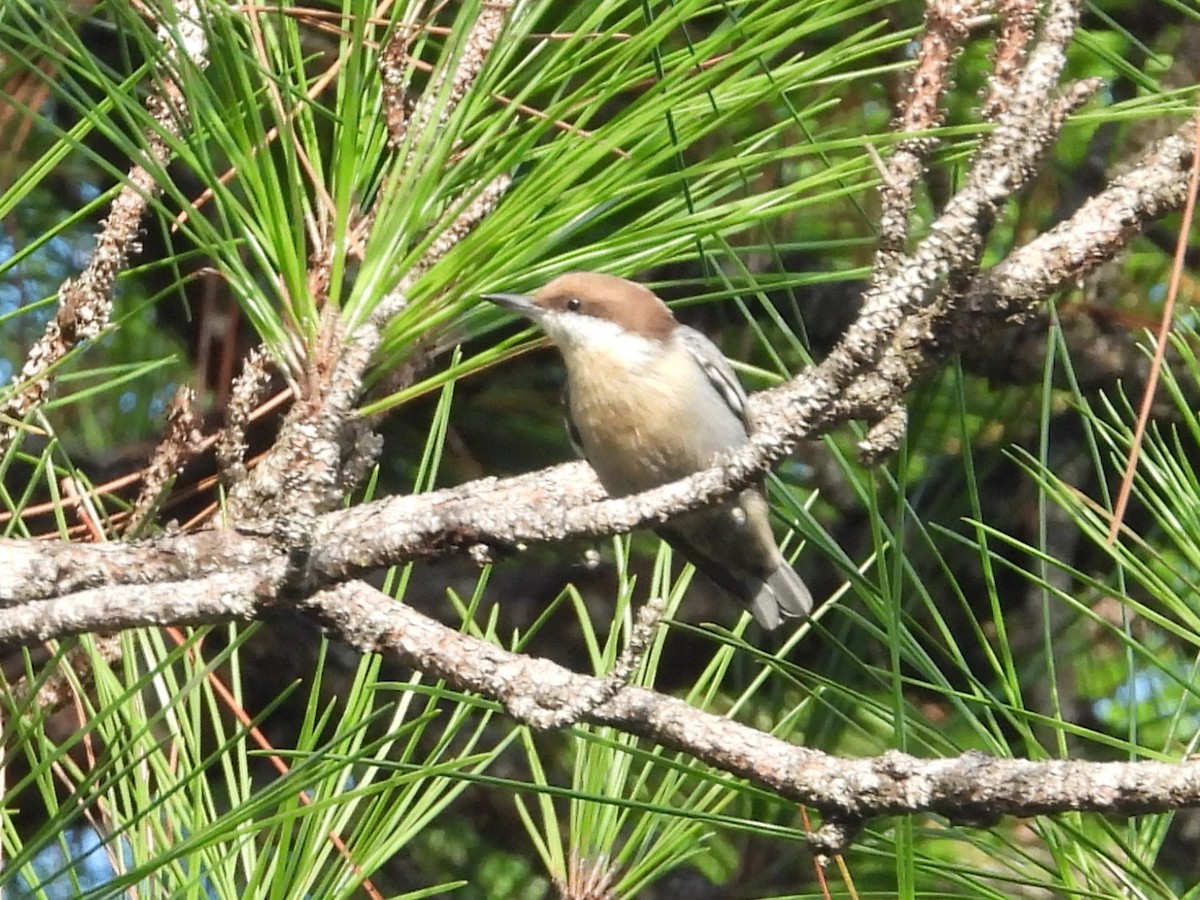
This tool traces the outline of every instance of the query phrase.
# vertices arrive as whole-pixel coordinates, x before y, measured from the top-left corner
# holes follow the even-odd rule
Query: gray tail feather
[[[805,617],[812,611],[813,601],[810,591],[796,572],[781,559],[779,565],[765,578],[749,603],[753,615],[764,628],[775,629],[781,624],[783,617]]]
[[[688,530],[670,526],[663,526],[657,529],[658,534],[684,555],[702,573],[749,608],[759,623],[766,629],[776,629],[782,622],[783,617],[802,617],[807,615],[813,607],[813,598],[804,583],[773,545],[768,545],[772,554],[763,566],[734,566],[731,559],[718,562],[707,552],[708,546],[692,540],[693,536]],[[762,571],[774,562],[774,568],[764,576]]]

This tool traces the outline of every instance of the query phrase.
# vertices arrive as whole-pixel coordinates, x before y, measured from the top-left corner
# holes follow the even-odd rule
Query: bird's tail
[[[752,598],[748,598],[751,611],[763,628],[774,629],[780,625],[784,617],[804,617],[811,612],[813,605],[811,593],[798,574],[780,557],[777,567],[764,578]]]
[[[766,502],[762,495],[748,488],[737,500],[688,514],[658,528],[657,532],[708,577],[748,608],[763,627],[769,629],[777,628],[785,617],[806,616],[814,605],[808,589],[780,552],[770,530]]]

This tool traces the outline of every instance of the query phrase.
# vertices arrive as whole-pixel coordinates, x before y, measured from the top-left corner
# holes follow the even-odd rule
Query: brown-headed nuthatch
[[[594,468],[607,492],[615,496],[635,493],[679,479],[711,465],[720,453],[747,442],[746,394],[719,349],[698,331],[678,323],[667,306],[646,287],[614,276],[574,272],[556,278],[532,296],[501,293],[484,297],[535,321],[560,349],[567,368],[566,413],[573,443]],[[762,490],[753,486],[712,506],[676,517],[655,531],[706,575],[749,608],[764,628],[775,629],[784,616],[805,616],[813,607],[810,592],[779,551],[770,528],[768,505]]]

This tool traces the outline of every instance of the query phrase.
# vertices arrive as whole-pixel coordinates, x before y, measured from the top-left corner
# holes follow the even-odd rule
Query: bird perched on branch
[[[562,354],[567,370],[566,410],[572,442],[595,470],[605,489],[614,497],[640,492],[681,478],[712,465],[718,455],[748,441],[745,392],[718,348],[698,331],[677,322],[668,307],[653,292],[634,282],[604,274],[572,273],[558,277],[531,296],[507,293],[485,294],[485,298],[538,323]],[[770,526],[767,501],[760,487],[750,487],[705,509],[682,514],[654,530],[714,582],[745,605],[765,628],[775,629],[784,617],[805,616],[813,608],[810,592],[779,551]]]

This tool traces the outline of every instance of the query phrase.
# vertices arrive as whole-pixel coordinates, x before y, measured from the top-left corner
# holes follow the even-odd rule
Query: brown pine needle
[[[1181,220],[1169,287],[1158,328],[1155,351],[1143,395],[1132,444],[1111,520],[1107,541],[1110,545],[1114,543],[1120,530],[1129,499],[1142,444],[1165,355],[1168,335],[1173,319],[1173,312],[1179,289],[1200,179],[1200,116],[1196,116],[1195,123],[1197,151],[1193,153],[1188,197]]]

